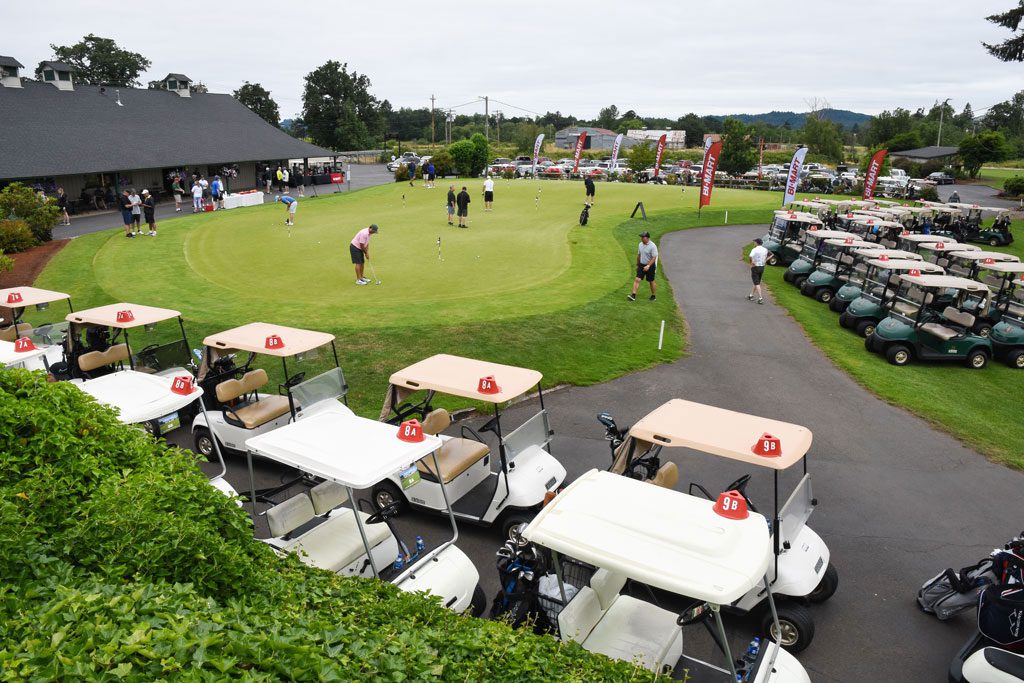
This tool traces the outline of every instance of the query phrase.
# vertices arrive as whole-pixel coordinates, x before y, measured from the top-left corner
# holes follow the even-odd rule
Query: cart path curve
[[[661,262],[689,328],[689,357],[596,386],[573,388],[550,395],[546,400],[557,435],[552,450],[568,468],[570,480],[592,467],[607,467],[610,459],[594,414],[607,408],[623,427],[674,396],[802,424],[814,432],[810,467],[819,504],[809,523],[827,542],[841,579],[838,592],[827,604],[811,606],[816,620],[815,641],[799,657],[815,681],[943,681],[951,658],[973,630],[973,612],[944,624],[917,610],[915,599],[919,585],[946,567],[970,564],[1021,530],[1020,514],[997,514],[1001,511],[1019,511],[1024,497],[1024,474],[993,464],[920,419],[873,396],[836,367],[805,337],[801,327],[767,296],[764,306],[747,301],[749,270],[741,258],[741,247],[765,232],[765,225],[685,230],[664,236],[660,243]],[[671,455],[680,464],[680,490],[694,479],[717,491],[750,468],[706,456],[692,457]],[[770,507],[770,477],[757,472],[749,493],[764,511]],[[488,561],[475,558],[483,578],[494,572]],[[785,479],[780,494],[785,498],[799,477]],[[656,345],[658,321],[652,321],[651,343]],[[623,305],[642,306],[647,301],[627,302],[623,290]]]

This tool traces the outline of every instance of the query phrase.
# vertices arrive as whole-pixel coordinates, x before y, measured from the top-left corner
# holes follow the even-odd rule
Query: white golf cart
[[[540,604],[552,604],[560,640],[575,641],[589,651],[632,662],[658,673],[684,668],[688,680],[763,683],[809,683],[809,677],[796,659],[774,642],[752,643],[742,660],[734,659],[720,614],[720,606],[735,602],[764,581],[771,562],[771,546],[766,518],[749,510],[736,492],[724,493],[717,503],[608,473],[590,470],[554,498],[520,534],[524,540],[550,553],[557,580],[555,595]],[[684,654],[685,625],[704,622],[724,656],[725,666],[717,666]],[[695,600],[679,614],[621,592],[629,580]],[[595,568],[587,581],[575,585],[566,581],[564,567],[580,563]],[[769,607],[774,605],[770,591],[765,594]]]
[[[546,500],[565,481],[566,469],[548,452],[552,433],[540,385],[542,374],[533,370],[439,353],[393,374],[380,418],[396,424],[413,416],[421,420],[426,433],[439,435],[443,442],[437,456],[438,468],[431,459],[418,460],[417,465],[422,480],[415,491],[402,491],[397,473],[375,485],[372,494],[376,507],[382,508],[397,502],[402,507],[406,502],[420,509],[444,513],[448,506],[443,486],[448,485],[448,496],[455,515],[461,521],[488,526],[499,523],[504,533],[533,517]],[[492,450],[479,434],[469,426],[462,426],[459,436],[441,435],[453,422],[447,410],[432,405],[436,393],[492,404],[495,416],[481,428],[479,432],[492,432],[497,440],[498,467],[492,467]],[[539,411],[512,431],[504,432],[499,407],[535,388],[541,405]]]
[[[198,384],[206,390],[204,401],[210,414],[196,416],[192,424],[194,450],[209,458],[214,448],[214,434],[221,447],[239,453],[245,452],[246,439],[276,429],[323,407],[351,414],[351,410],[337,401],[346,398],[348,387],[338,361],[333,334],[256,322],[208,336],[205,340],[197,375]],[[258,355],[280,359],[285,379],[276,393],[267,393],[269,377],[265,369],[253,366]],[[318,355],[329,345],[334,367],[307,381],[305,371],[299,370],[305,361]],[[238,353],[248,353],[244,363],[235,363]],[[290,371],[288,359],[295,361]]]
[[[288,466],[323,482],[265,511],[272,536],[267,542],[282,552],[298,553],[304,563],[349,576],[373,576],[390,581],[407,592],[430,591],[447,607],[460,613],[470,608],[477,617],[485,606],[484,595],[478,584],[479,573],[467,556],[455,545],[459,535],[454,515],[449,509],[453,538],[430,550],[418,543],[412,553],[398,538],[387,521],[397,513],[397,502],[368,514],[359,509],[355,491],[367,489],[386,477],[398,476],[405,487],[415,488],[419,476],[415,463],[425,458],[435,462],[443,441],[407,424],[394,426],[356,416],[335,401],[334,406],[275,430],[249,438],[246,443],[251,477],[253,454]],[[251,482],[252,500],[256,500],[255,485]],[[446,497],[443,481],[440,492]]]
[[[0,290],[0,362],[6,367],[22,367],[29,370],[46,369],[62,360],[64,355],[63,346],[69,324],[65,321],[32,325],[23,318],[27,308],[34,307],[36,311],[46,311],[53,302],[67,300],[68,311],[73,311],[69,294],[31,287],[23,286]]]
[[[809,646],[814,634],[814,619],[806,604],[827,601],[838,587],[838,573],[830,561],[830,552],[823,540],[806,524],[817,503],[813,495],[806,455],[811,446],[812,434],[806,427],[679,399],[672,399],[651,412],[627,430],[619,430],[625,435],[615,452],[611,472],[642,480],[653,479],[671,463],[661,463],[663,448],[684,448],[771,470],[773,478],[771,529],[780,531],[771,535],[774,560],[768,570],[772,593],[783,599],[778,606],[778,617],[782,627],[781,644],[791,651],[799,651]],[[725,605],[737,613],[753,613],[758,617],[764,633],[776,637],[763,583],[759,584]],[[778,497],[780,473],[798,465],[802,466],[802,477],[780,510]],[[758,510],[745,494],[752,475],[746,474],[722,489],[740,491],[751,510]],[[690,483],[690,493],[696,490],[708,498],[714,498],[701,484]],[[610,416],[598,417],[610,430],[617,428]]]
[[[981,248],[976,245],[945,241],[939,241],[937,242],[928,242],[920,244],[918,248],[918,253],[926,260],[944,267],[953,272],[949,268],[950,258],[950,254],[955,253],[977,252],[981,254]]]

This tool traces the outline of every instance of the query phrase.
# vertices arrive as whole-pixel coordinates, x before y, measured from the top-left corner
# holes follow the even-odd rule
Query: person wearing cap
[[[147,188],[142,190],[142,206],[144,217],[149,229],[147,234],[153,237],[157,236],[155,217],[155,199]]]
[[[488,175],[483,185],[484,205],[484,211],[491,211],[493,202],[494,192],[494,183],[492,176]]]
[[[755,238],[755,246],[749,254],[751,271],[751,277],[753,286],[747,298],[752,301],[757,294],[757,304],[763,304],[761,282],[765,266],[769,253],[767,249],[763,246],[763,240],[760,238]]]
[[[655,280],[658,257],[658,248],[650,239],[650,233],[646,231],[640,234],[641,241],[638,246],[636,275],[632,291],[627,297],[631,301],[635,301],[637,292],[642,281],[646,279],[649,284],[651,293],[649,300],[656,301],[656,284]]]
[[[355,269],[356,278],[356,285],[367,285],[370,281],[363,276],[364,265],[365,261],[369,259],[369,245],[371,236],[378,232],[378,227],[375,223],[358,231],[350,244],[350,251],[351,259]]]
[[[142,200],[140,196],[134,188],[129,190],[129,201],[131,205],[132,223],[132,229],[133,235],[141,234]]]
[[[132,203],[130,197],[129,189],[123,189],[120,201],[122,217],[125,229],[125,236],[132,239],[133,235],[131,230],[132,226]]]
[[[287,213],[286,218],[285,225],[290,226],[294,226],[294,222],[297,209],[298,200],[286,194],[280,196],[277,200],[286,205],[286,209]]]

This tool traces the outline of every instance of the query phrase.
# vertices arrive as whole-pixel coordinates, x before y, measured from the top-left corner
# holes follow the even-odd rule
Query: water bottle
[[[418,554],[424,551],[425,547],[425,543],[422,536],[417,535],[415,538],[415,545],[416,553]]]
[[[393,565],[393,569],[397,571],[402,569],[404,565],[404,557],[399,553]]]

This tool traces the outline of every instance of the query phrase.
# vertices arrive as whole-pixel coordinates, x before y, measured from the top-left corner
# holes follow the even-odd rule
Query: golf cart
[[[356,493],[394,474],[402,479],[404,488],[418,485],[416,462],[426,458],[436,463],[442,441],[410,423],[394,426],[356,416],[335,400],[331,406],[278,429],[251,437],[245,442],[251,479],[253,454],[286,465],[321,483],[276,505],[265,512],[272,537],[265,541],[281,553],[296,553],[304,563],[347,576],[375,577],[391,582],[407,592],[427,591],[441,598],[441,603],[459,613],[471,608],[475,617],[482,613],[486,603],[476,567],[455,544],[459,536],[454,514],[448,509],[453,538],[428,551],[419,537],[413,552],[401,540],[388,521],[398,512],[396,501],[369,514],[360,509],[367,501],[356,502]],[[252,500],[256,500],[255,484],[250,480]],[[443,482],[440,493],[447,499]]]
[[[244,452],[246,439],[271,431],[322,408],[334,408],[349,413],[349,409],[337,402],[346,397],[348,387],[339,364],[332,334],[259,322],[255,322],[208,336],[204,341],[204,349],[196,376],[199,384],[205,390],[204,399],[209,415],[197,415],[191,426],[195,451],[209,458],[214,446],[214,434],[222,447],[238,453]],[[276,393],[266,393],[269,378],[266,370],[253,365],[258,355],[281,359],[283,379]],[[308,380],[302,364],[318,355],[321,348],[330,345],[334,367]],[[243,363],[235,363],[238,353],[249,354]],[[296,360],[290,370],[288,359]]]
[[[948,268],[949,264],[948,255],[953,252],[981,252],[980,248],[975,245],[946,241],[940,241],[938,242],[926,242],[918,245],[918,253],[922,256],[924,260],[932,262],[950,270],[951,274],[958,274],[953,272]]]
[[[444,513],[450,504],[458,520],[486,526],[500,524],[504,536],[512,528],[533,518],[548,496],[564,483],[567,471],[549,452],[552,432],[540,385],[542,375],[538,371],[439,353],[392,374],[380,420],[396,424],[413,417],[421,421],[425,432],[439,437],[443,441],[437,456],[438,467],[432,459],[418,460],[416,464],[422,480],[414,491],[403,490],[398,473],[374,485],[372,498],[379,509],[396,503],[401,508],[409,504],[419,509]],[[437,393],[491,404],[495,415],[479,431],[492,433],[497,441],[497,468],[492,467],[493,451],[476,430],[463,425],[458,436],[442,435],[452,422],[447,410],[432,406]],[[536,386],[540,405],[539,411],[515,429],[507,432],[501,422],[500,406],[520,397]]]
[[[858,252],[878,245],[853,238],[835,239],[837,238],[826,239],[815,269],[800,286],[801,293],[824,303],[830,303],[838,290],[848,279],[858,264]]]
[[[888,316],[886,305],[891,300],[900,284],[899,276],[912,270],[917,270],[923,274],[945,274],[944,268],[935,264],[918,260],[902,258],[892,258],[883,254],[866,262],[867,268],[859,285],[850,284],[850,289],[844,293],[845,287],[841,289],[839,295],[854,297],[839,316],[839,326],[854,330],[863,337],[869,337],[879,322]]]
[[[940,265],[944,265],[950,274],[972,279],[979,279],[980,270],[996,263],[1020,263],[1019,257],[1008,253],[983,251],[974,245],[965,245],[961,244],[959,249],[951,250],[945,253],[946,264],[939,261]]]
[[[963,360],[968,368],[977,369],[984,368],[992,354],[992,346],[988,338],[980,336],[973,331],[977,319],[969,310],[987,310],[990,291],[985,284],[956,276],[925,274],[916,269],[900,275],[899,288],[889,303],[890,313],[865,340],[865,346],[870,351],[882,354],[892,365],[905,366],[915,358],[922,360]]]
[[[979,632],[976,632],[959,651],[950,666],[947,680],[951,683],[1024,683],[1024,654],[1006,649],[998,646]]]
[[[992,344],[994,357],[1006,363],[1013,368],[1024,369],[1024,278],[1012,281],[1013,286],[1007,295],[1001,307],[1000,320],[991,330],[989,337]]]
[[[1009,209],[982,207],[976,207],[979,215],[972,220],[969,213],[969,220],[963,231],[962,239],[965,241],[983,243],[993,247],[1000,246],[1006,246],[1012,243],[1014,238],[1010,230]],[[993,225],[987,228],[981,227],[982,212],[992,212],[996,214]]]
[[[64,354],[63,344],[67,333],[68,323],[64,321],[32,325],[22,318],[30,305],[38,311],[46,311],[51,303],[66,299],[69,311],[73,312],[70,296],[64,293],[26,286],[0,289],[0,362],[6,367],[22,367],[29,370],[44,369],[62,361]]]
[[[957,244],[955,239],[930,234],[912,233],[908,231],[903,231],[896,239],[896,248],[901,250],[919,254],[922,245],[932,243]]]
[[[787,266],[793,262],[800,254],[803,237],[806,231],[820,229],[823,225],[822,221],[812,214],[803,213],[781,210],[776,210],[774,214],[772,223],[767,234],[763,238],[763,246],[770,252],[765,263],[772,266],[778,265]]]
[[[921,257],[917,254],[900,250],[882,248],[877,245],[870,249],[861,249],[855,250],[854,254],[856,261],[853,268],[849,273],[847,279],[837,291],[835,296],[829,303],[830,310],[839,313],[845,311],[847,306],[861,294],[868,268],[867,262],[871,259],[892,260],[907,260],[922,261]]]
[[[832,249],[826,242],[830,239],[851,240],[851,243],[863,248],[875,246],[866,242],[856,244],[857,236],[851,232],[822,229],[820,230],[809,230],[804,233],[800,248],[800,256],[791,263],[783,275],[783,279],[799,288],[807,278],[816,268],[825,252]]]
[[[796,659],[773,641],[752,641],[741,661],[734,658],[719,610],[765,583],[771,562],[771,545],[766,518],[749,510],[739,493],[729,491],[714,502],[605,472],[590,470],[559,494],[519,533],[525,545],[552,559],[554,591],[537,600],[553,620],[560,641],[575,641],[586,650],[634,663],[659,674],[683,669],[690,681],[809,683],[809,677]],[[685,654],[685,626],[699,623],[705,626],[724,657],[721,667]],[[679,614],[622,592],[628,582],[650,586],[694,601]],[[770,613],[775,613],[771,590],[765,591]]]
[[[885,218],[883,214],[858,213],[850,214],[851,218],[844,220],[842,229],[861,235],[863,240],[876,243],[880,245],[895,245],[895,237],[906,228],[900,223]]]
[[[662,463],[661,455],[664,448],[683,448],[772,470],[774,489],[771,527],[782,531],[772,535],[774,561],[768,571],[772,593],[786,600],[778,605],[778,616],[783,626],[782,645],[791,651],[799,651],[810,645],[814,632],[813,617],[804,605],[827,601],[838,587],[838,573],[830,561],[830,552],[824,542],[806,523],[817,503],[813,495],[806,455],[811,445],[812,435],[806,427],[672,398],[629,428],[620,430],[610,415],[602,414],[598,419],[607,429],[606,437],[612,444],[613,464],[609,471],[639,480],[650,479],[676,463]],[[756,616],[765,634],[774,636],[777,632],[770,632],[772,617],[768,610],[762,583],[728,605],[729,611]],[[802,466],[802,476],[780,511],[778,497],[780,473],[798,464]],[[750,510],[759,511],[744,491],[752,476],[747,473],[723,489],[739,491]],[[705,487],[691,482],[690,493],[698,492],[709,499],[713,498]]]

